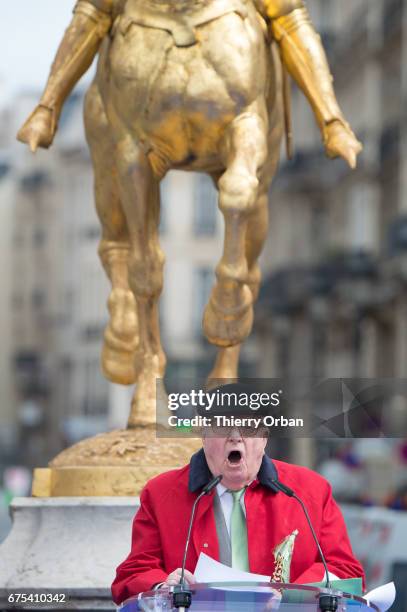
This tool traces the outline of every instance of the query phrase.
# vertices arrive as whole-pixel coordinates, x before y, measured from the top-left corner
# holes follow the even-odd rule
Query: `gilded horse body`
[[[277,166],[283,129],[282,62],[306,95],[315,113],[328,157],[342,156],[353,168],[361,146],[343,116],[334,95],[331,76],[321,42],[312,25],[303,0],[77,0],[72,21],[60,45],[42,99],[17,136],[34,151],[39,146],[48,147],[53,141],[64,100],[99,52],[98,71],[85,99],[85,127],[94,167],[96,208],[103,228],[99,254],[112,286],[108,304],[110,319],[104,335],[102,362],[105,375],[112,381],[124,384],[138,382],[128,425],[152,423],[155,415],[155,380],[165,374],[165,357],[159,337],[158,302],[162,288],[164,257],[159,244],[159,182],[171,168],[208,172],[219,191],[219,206],[225,220],[224,253],[216,268],[216,281],[204,313],[203,326],[207,339],[219,347],[211,378],[236,378],[240,346],[252,328],[253,304],[259,291],[260,273],[257,261],[267,234],[268,218],[267,192]]]

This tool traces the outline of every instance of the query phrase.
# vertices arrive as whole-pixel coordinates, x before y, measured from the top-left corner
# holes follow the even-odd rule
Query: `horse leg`
[[[238,366],[240,351],[240,344],[230,347],[220,347],[217,352],[214,365],[210,373],[207,378],[207,389],[212,388],[220,384],[224,384],[225,379],[236,379],[238,374]],[[218,181],[222,175],[222,172],[215,172],[210,174],[215,187],[219,193]]]
[[[108,308],[110,315],[110,320],[105,330],[101,362],[104,375],[113,382],[126,385],[136,382],[133,357],[138,341],[138,331],[135,299],[129,287],[127,269],[130,244],[126,220],[122,209],[117,180],[117,173],[112,161],[114,148],[109,126],[100,95],[94,83],[87,94],[85,101],[85,122],[86,134],[91,153],[94,172],[94,189],[96,208],[102,228],[102,234],[98,252],[107,276],[111,282],[112,288],[108,300]]]
[[[159,182],[154,176],[145,154],[128,136],[124,136],[116,145],[116,162],[118,170],[120,190],[130,238],[130,251],[128,263],[128,282],[136,300],[139,329],[139,341],[135,355],[135,368],[137,376],[137,385],[128,422],[128,428],[155,423],[156,389],[156,379],[164,377],[165,359],[160,340],[158,313],[158,300],[162,289],[164,256],[160,248],[158,236],[159,208]]]
[[[246,241],[249,217],[255,211],[258,195],[259,180],[257,176],[266,160],[267,150],[267,128],[264,120],[258,113],[248,111],[236,118],[227,129],[222,145],[222,153],[226,170],[219,181],[219,206],[225,218],[225,232],[223,256],[216,269],[217,279],[204,314],[204,332],[210,342],[222,347],[230,347],[241,343],[250,334],[253,318],[253,298],[248,283],[248,267],[246,255]]]
[[[253,302],[257,301],[261,280],[261,273],[257,261],[262,249],[267,236],[268,224],[268,181],[262,190],[258,197],[255,209],[248,219],[246,238],[246,246],[245,250],[248,268],[248,272],[247,283],[251,291]],[[220,379],[218,384],[226,379],[234,380],[238,378],[238,367],[241,348],[241,343],[231,347],[219,348],[216,358],[214,366],[208,377],[208,382],[212,379]]]

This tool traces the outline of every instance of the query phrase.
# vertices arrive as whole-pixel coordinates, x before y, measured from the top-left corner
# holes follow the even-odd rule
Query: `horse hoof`
[[[131,291],[122,289],[113,289],[108,300],[108,308],[110,315],[110,320],[104,332],[104,345],[102,351],[102,370],[105,377],[112,382],[124,385],[134,384],[137,380],[137,375],[135,355],[139,343],[136,307],[135,299]]]
[[[108,309],[110,316],[110,321],[108,327],[112,336],[113,336],[119,341],[123,341],[127,343],[132,342],[134,338],[137,338],[138,332],[138,325],[136,301],[133,294],[130,290],[114,288],[111,292],[108,299]]]
[[[216,300],[217,292],[215,289],[205,310],[203,321],[203,327],[205,335],[209,342],[217,346],[224,347],[234,346],[243,342],[251,332],[253,320],[252,293],[247,285],[242,285],[239,289],[238,297],[235,301],[236,306],[232,307],[230,300],[226,307]]]
[[[102,352],[101,363],[103,375],[110,381],[117,384],[126,385],[130,385],[137,382],[137,374],[134,363],[135,361],[133,352],[131,352],[120,350],[116,350],[105,344],[103,347]]]

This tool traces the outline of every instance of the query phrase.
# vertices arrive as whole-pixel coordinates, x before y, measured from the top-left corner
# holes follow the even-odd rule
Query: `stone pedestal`
[[[89,612],[116,609],[111,600],[110,587],[117,565],[126,557],[130,550],[132,520],[139,506],[139,499],[134,497],[60,497],[56,498],[15,498],[11,506],[13,525],[10,534],[0,546],[0,611],[13,609],[38,610],[81,610]],[[12,604],[7,600],[12,593],[39,594],[44,593],[65,594],[67,603],[40,603]]]

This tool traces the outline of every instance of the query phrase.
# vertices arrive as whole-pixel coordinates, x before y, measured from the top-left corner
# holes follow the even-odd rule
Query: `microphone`
[[[173,598],[173,606],[183,612],[190,607],[192,599],[190,590],[188,586],[185,582],[185,569],[186,561],[192,530],[193,523],[197,506],[202,497],[208,494],[219,484],[223,477],[223,475],[218,475],[210,480],[203,488],[201,492],[195,500],[192,508],[184,554],[183,558],[180,581],[179,585],[174,587]]]
[[[275,479],[272,481],[276,488],[278,489],[287,496],[295,499],[301,506],[312,534],[325,570],[325,575],[326,579],[325,584],[325,588],[332,590],[332,586],[329,578],[329,574],[326,560],[311,521],[308,511],[304,503],[296,494],[293,490],[279,481]],[[321,612],[336,612],[338,605],[338,598],[336,595],[328,594],[323,594],[321,593],[319,597],[319,604]]]

